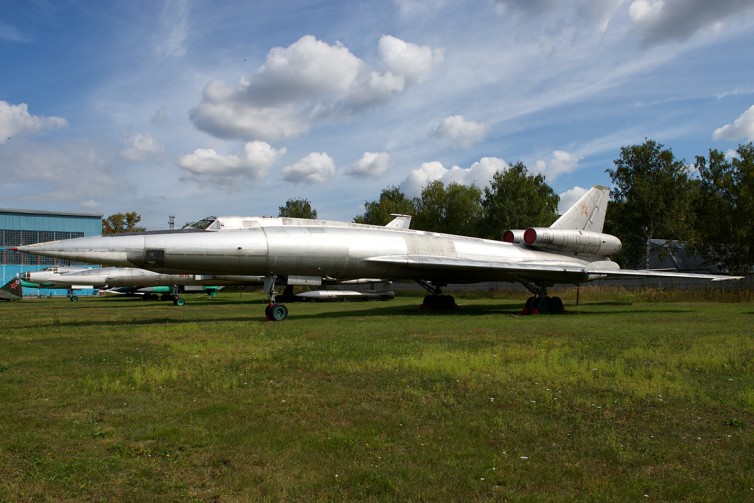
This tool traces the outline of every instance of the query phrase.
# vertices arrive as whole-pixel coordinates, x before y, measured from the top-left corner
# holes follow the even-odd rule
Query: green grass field
[[[581,306],[574,307],[573,291],[563,296],[569,312],[561,316],[518,316],[525,294],[512,299],[458,299],[460,309],[451,313],[421,312],[417,297],[400,297],[390,302],[310,304],[290,304],[290,319],[276,323],[264,321],[261,295],[222,292],[217,298],[187,297],[186,307],[124,298],[41,299],[0,305],[0,501],[282,501],[508,501],[754,501],[754,306],[748,297],[742,302],[683,301],[683,295],[655,302],[638,293],[581,291]]]

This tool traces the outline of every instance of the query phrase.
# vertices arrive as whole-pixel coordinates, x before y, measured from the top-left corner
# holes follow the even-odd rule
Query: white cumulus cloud
[[[282,169],[283,179],[297,184],[302,183],[310,184],[326,182],[335,176],[336,169],[334,161],[328,154],[324,153],[313,152],[293,164]]]
[[[308,34],[288,47],[275,47],[269,51],[265,63],[250,75],[244,76],[234,85],[216,79],[205,86],[201,103],[190,111],[190,118],[198,128],[219,138],[272,140],[295,137],[308,131],[312,124],[318,121],[348,116],[389,100],[394,93],[404,91],[406,87],[426,78],[434,66],[442,61],[442,51],[425,46],[414,45],[391,36],[383,36],[378,44],[384,70],[374,69],[340,44],[331,45]]]
[[[502,159],[494,157],[484,157],[467,169],[456,166],[447,169],[438,161],[423,163],[419,168],[413,169],[398,187],[409,197],[418,197],[425,186],[431,182],[438,180],[445,184],[456,183],[468,186],[475,185],[481,188],[487,186],[497,171],[506,171],[510,166]]]
[[[244,98],[254,104],[286,103],[315,96],[339,95],[347,92],[358,74],[361,61],[346,48],[340,44],[330,45],[308,34],[287,48],[275,47],[269,51],[265,64],[252,75],[241,79],[240,86],[246,92]]]
[[[348,175],[359,178],[367,178],[369,177],[376,178],[386,173],[390,167],[390,156],[386,153],[379,153],[365,152],[359,161],[356,162],[347,172]]]
[[[265,177],[270,167],[286,153],[286,148],[276,149],[266,142],[255,141],[246,143],[243,155],[226,155],[220,154],[213,149],[197,149],[191,154],[183,156],[179,161],[179,165],[190,177],[194,177],[220,185],[233,185],[245,180],[259,181]]]
[[[433,136],[440,138],[448,139],[456,145],[462,148],[467,149],[484,139],[489,129],[487,125],[466,119],[461,115],[452,115],[444,118],[442,122],[431,132]]]
[[[727,124],[715,130],[712,137],[717,140],[723,139],[730,140],[737,140],[742,138],[748,141],[754,141],[754,105],[753,105],[741,115],[731,124]]]
[[[68,123],[65,119],[58,117],[46,117],[33,115],[28,112],[28,106],[25,102],[18,105],[13,105],[4,100],[0,100],[0,144],[4,144],[9,139],[16,135],[26,133],[37,133],[45,129],[50,129],[67,127]]]
[[[580,186],[576,186],[560,194],[559,195],[559,200],[558,211],[561,215],[571,207],[580,198],[589,190]]]
[[[164,146],[159,142],[149,133],[145,134],[138,133],[124,140],[128,148],[121,151],[120,156],[127,160],[135,162],[140,162],[145,160],[150,157],[157,156],[163,152]]]
[[[545,176],[547,180],[551,182],[561,175],[573,172],[578,168],[579,157],[566,151],[559,150],[555,150],[549,160],[537,160],[533,171],[538,174]]]
[[[379,51],[383,64],[388,71],[395,75],[403,76],[408,85],[425,79],[434,67],[442,62],[444,58],[444,51],[440,49],[434,49],[428,46],[418,46],[389,35],[383,35],[379,42]]]

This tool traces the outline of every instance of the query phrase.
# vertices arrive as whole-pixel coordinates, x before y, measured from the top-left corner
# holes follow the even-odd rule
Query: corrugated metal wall
[[[47,258],[5,250],[5,248],[25,244],[82,236],[94,236],[102,234],[102,214],[71,213],[9,209],[0,209],[0,281],[4,284],[23,272],[42,269],[54,265],[69,265],[69,263]],[[67,291],[63,289],[34,289],[24,288],[24,296],[49,295],[66,295]],[[82,294],[92,294],[91,290]]]

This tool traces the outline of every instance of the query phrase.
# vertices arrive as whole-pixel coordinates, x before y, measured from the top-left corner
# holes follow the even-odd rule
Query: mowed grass
[[[451,313],[421,312],[418,297],[400,297],[390,302],[290,304],[290,319],[276,323],[263,321],[264,300],[257,294],[222,293],[215,299],[187,296],[186,307],[124,298],[41,299],[0,305],[0,501],[282,501],[479,501],[492,500],[609,501],[754,501],[754,305],[750,302],[647,302],[638,294],[581,291],[581,306],[574,307],[574,291],[564,295],[568,311],[564,316],[518,316],[525,293],[513,300],[458,298],[459,309]]]

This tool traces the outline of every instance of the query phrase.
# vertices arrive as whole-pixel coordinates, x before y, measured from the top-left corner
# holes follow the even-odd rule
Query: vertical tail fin
[[[412,217],[410,215],[392,214],[390,215],[395,218],[388,223],[384,226],[388,228],[405,229],[409,229]]]
[[[22,281],[18,278],[12,278],[10,281],[0,288],[0,299],[7,300],[19,300],[23,297],[22,288]]]
[[[610,188],[602,186],[594,186],[588,191],[555,222],[549,228],[583,230],[601,233],[603,229],[609,196]]]

